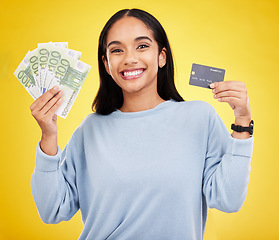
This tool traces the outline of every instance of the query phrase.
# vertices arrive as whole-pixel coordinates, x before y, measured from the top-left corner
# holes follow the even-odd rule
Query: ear
[[[110,75],[110,72],[108,63],[106,59],[105,60],[105,56],[102,56],[102,60],[104,64],[106,70],[109,75]]]
[[[161,68],[165,66],[166,62],[166,55],[167,51],[165,47],[164,47],[160,53],[159,56],[159,67]]]

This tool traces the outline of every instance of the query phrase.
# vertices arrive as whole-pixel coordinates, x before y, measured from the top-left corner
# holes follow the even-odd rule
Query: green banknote
[[[28,57],[27,57],[30,52],[31,51],[29,51],[24,58],[15,71],[14,74],[19,81],[22,85],[33,98],[35,100],[41,95],[40,88],[37,86],[31,70],[30,63]]]
[[[49,57],[49,49],[52,45],[51,41],[50,43],[39,43],[38,46],[38,62],[39,80],[39,84],[41,92],[44,93],[46,89],[44,85],[45,83],[45,79],[47,71],[47,65]]]
[[[91,68],[91,66],[65,53],[63,54],[57,67],[55,73],[55,80],[63,92],[63,98],[62,96],[63,101],[56,113],[59,117],[66,118],[79,92]]]
[[[56,81],[55,80],[55,75],[56,69],[61,59],[61,57],[64,53],[65,54],[69,55],[77,59],[80,59],[81,55],[81,52],[77,51],[62,47],[59,47],[54,44],[49,48],[49,50],[50,54],[47,65],[47,71],[44,83],[44,85],[46,89],[46,91],[53,87],[55,85],[60,84]]]
[[[37,48],[32,51],[30,51],[28,52],[26,57],[28,58],[30,66],[31,71],[36,84],[39,88],[40,84],[39,86],[39,78],[38,74],[39,76],[38,65],[38,50]]]
[[[32,97],[35,100],[51,88],[57,84],[64,93],[62,99],[62,103],[56,113],[59,117],[66,118],[84,82],[87,75],[91,68],[91,66],[81,61],[80,62],[81,52],[70,49],[68,49],[68,42],[51,42],[47,43],[39,43],[37,48],[28,52],[14,73],[16,77]]]
[[[68,42],[52,42],[55,46],[59,47],[68,48]]]

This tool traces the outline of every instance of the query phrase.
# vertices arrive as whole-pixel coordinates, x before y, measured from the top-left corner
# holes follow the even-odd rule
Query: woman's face
[[[111,75],[114,80],[122,89],[125,98],[125,93],[140,93],[157,91],[157,77],[158,67],[163,67],[166,62],[166,54],[164,48],[160,54],[158,52],[158,45],[153,36],[153,32],[139,19],[132,17],[124,17],[113,24],[107,35],[107,60],[103,59],[107,72]]]

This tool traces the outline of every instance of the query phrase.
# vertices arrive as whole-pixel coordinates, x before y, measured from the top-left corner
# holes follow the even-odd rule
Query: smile
[[[121,72],[121,75],[125,78],[130,78],[128,79],[140,77],[144,71],[144,69],[136,69],[134,70],[125,70]]]
[[[125,76],[135,76],[140,74],[144,71],[142,70],[137,70],[133,71],[124,71],[121,73]]]
[[[131,72],[124,72],[124,76],[133,76],[141,74],[143,71],[135,71]]]

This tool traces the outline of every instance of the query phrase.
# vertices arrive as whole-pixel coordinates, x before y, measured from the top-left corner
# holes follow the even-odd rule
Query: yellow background
[[[167,0],[129,0],[83,1],[63,0],[35,1],[27,0],[25,1],[0,1],[0,24],[1,30],[0,49],[1,109],[0,129],[1,137],[1,155],[0,180],[1,187],[0,208],[0,239],[29,239],[77,239],[82,229],[80,212],[71,221],[53,225],[45,225],[40,219],[33,200],[30,188],[30,180],[34,165],[35,147],[40,138],[40,130],[30,113],[29,107],[33,101],[15,77],[13,73],[27,52],[37,47],[37,43],[52,41],[69,41],[69,47],[83,52],[81,60],[93,66],[69,115],[66,120],[59,118],[59,146],[63,148],[76,128],[85,116],[91,112],[91,104],[98,87],[97,48],[99,34],[105,23],[112,14],[123,8],[137,7],[148,11],[159,19],[168,34],[176,64],[176,82],[179,91],[186,100],[205,100],[213,105],[228,128],[234,119],[232,111],[227,104],[215,101],[210,90],[188,85],[191,67],[193,62],[226,69],[225,80],[233,80],[244,81],[248,89],[251,104],[252,116],[255,121],[255,141],[251,175],[247,198],[240,212],[232,214],[223,213],[216,210],[210,210],[204,240],[279,239],[278,216],[279,183],[278,178],[278,95],[279,87],[278,74],[279,52],[279,5],[277,1],[248,1],[240,0],[220,1],[216,0],[210,1],[195,0],[191,1]]]

